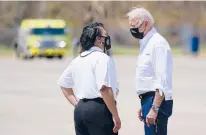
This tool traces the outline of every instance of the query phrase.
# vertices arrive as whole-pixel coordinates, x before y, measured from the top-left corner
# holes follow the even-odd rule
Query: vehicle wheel
[[[64,57],[61,55],[59,55],[58,58],[61,59]]]
[[[34,56],[30,56],[29,59],[34,59]]]
[[[54,56],[45,56],[49,59],[55,58],[54,57]]]

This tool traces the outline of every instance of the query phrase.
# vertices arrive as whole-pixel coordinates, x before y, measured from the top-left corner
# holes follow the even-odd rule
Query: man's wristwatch
[[[159,107],[158,107],[154,105],[153,104],[151,109],[155,111],[159,111]]]

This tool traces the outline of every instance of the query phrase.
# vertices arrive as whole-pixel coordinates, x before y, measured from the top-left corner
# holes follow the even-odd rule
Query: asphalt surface
[[[64,69],[70,61],[72,59],[68,58],[62,60],[54,59],[55,60],[39,59],[29,60],[23,61],[8,57],[0,58],[0,135],[75,135],[73,117],[73,108],[64,97],[57,84],[57,80]],[[168,135],[192,135],[199,134],[203,135],[206,134],[206,78],[206,58],[194,58],[187,56],[176,56],[174,59],[174,69],[173,84],[174,102],[173,115],[169,120]],[[137,110],[140,106],[140,102],[135,92],[135,72],[136,56],[117,56],[119,57],[114,57],[116,64],[118,76],[120,83],[120,94],[118,100],[118,106],[119,112],[122,122],[122,127],[119,133],[121,135],[143,135],[144,132],[143,127],[143,123],[138,120],[137,115]]]

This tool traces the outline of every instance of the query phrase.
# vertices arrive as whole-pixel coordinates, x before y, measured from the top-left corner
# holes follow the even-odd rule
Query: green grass
[[[115,56],[116,55],[137,55],[139,51],[139,48],[135,48],[121,47],[123,46],[119,47],[120,46],[116,47],[118,46],[112,46],[112,50]]]
[[[138,55],[139,52],[139,48],[133,48],[119,47],[113,47],[113,53],[116,55]],[[178,55],[182,54],[181,48],[172,48],[172,51],[174,55]]]
[[[3,45],[0,45],[0,56],[12,56],[13,52],[14,54],[13,48],[7,47]]]
[[[113,46],[113,53],[116,55],[138,55],[139,51],[139,48],[135,47],[134,48],[122,47]],[[171,47],[173,55],[182,55],[183,53],[182,48],[180,47],[173,47],[172,49]],[[200,55],[202,55],[206,56],[206,47],[201,47],[200,50]]]
[[[112,50],[114,55],[138,55],[139,51],[139,48],[137,47],[132,47],[120,46],[114,45],[113,47],[112,45]],[[7,46],[0,45],[0,56],[12,56],[14,52],[13,48],[5,47]],[[184,54],[182,52],[182,48],[178,47],[173,47],[172,49],[173,55],[180,55]],[[200,50],[200,54],[204,56],[206,56],[206,47],[201,47]],[[72,48],[69,48],[68,55],[71,56],[72,54]]]

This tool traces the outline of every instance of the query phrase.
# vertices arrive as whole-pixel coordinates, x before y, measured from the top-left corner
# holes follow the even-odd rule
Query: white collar
[[[98,47],[94,46],[92,47],[88,50],[89,52],[94,51],[98,51],[103,52],[102,49],[101,49]]]
[[[80,55],[85,56],[91,53],[96,51],[101,52],[103,53],[102,49],[101,49],[98,47],[94,46],[92,47],[88,50],[81,53]]]
[[[144,38],[139,41],[140,45],[141,46],[142,46],[146,45],[149,40],[153,35],[153,34],[157,32],[155,28],[156,27],[152,27],[152,28],[144,37]]]

